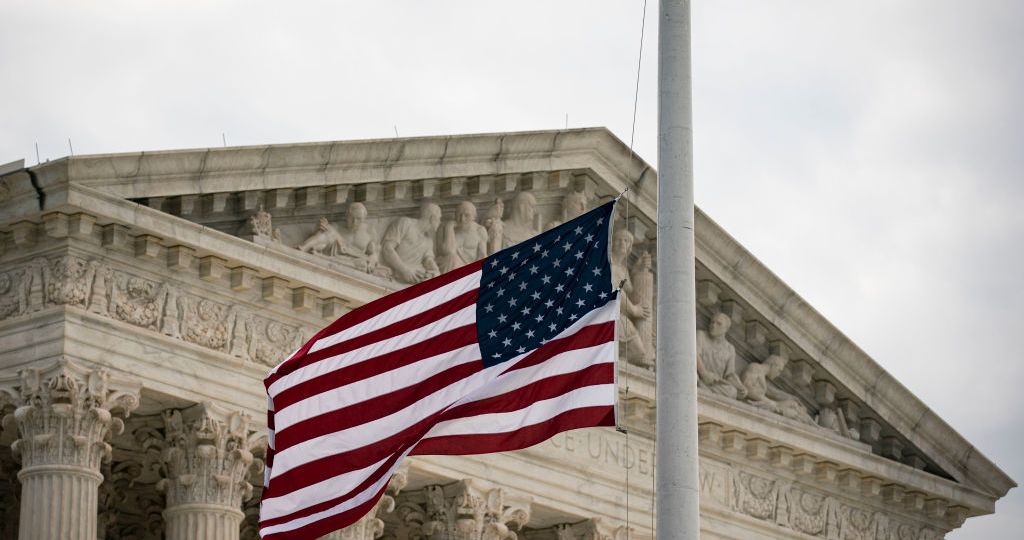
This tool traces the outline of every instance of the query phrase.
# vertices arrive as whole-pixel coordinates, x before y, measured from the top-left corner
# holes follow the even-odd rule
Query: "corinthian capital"
[[[529,520],[532,499],[528,496],[516,494],[475,479],[466,479],[444,486],[428,486],[423,491],[425,513],[427,519],[421,526],[425,536],[448,540],[516,540],[517,536],[513,529],[521,529]]]
[[[262,468],[263,464],[250,451],[258,444],[250,429],[250,418],[246,413],[228,410],[211,403],[202,403],[183,410],[169,410],[164,413],[165,435],[164,448],[161,456],[166,475],[156,486],[167,493],[167,509],[186,504],[220,505],[240,511],[242,502],[252,496],[253,488],[248,479],[251,470]]]
[[[112,380],[105,370],[86,367],[64,358],[44,368],[26,368],[6,377],[0,378],[0,406],[5,401],[14,406],[14,412],[3,417],[4,430],[17,430],[17,438],[11,447],[15,457],[21,460],[23,474],[35,467],[56,466],[82,467],[98,475],[101,463],[110,459],[111,448],[107,441],[111,435],[119,434],[124,428],[123,418],[139,405],[139,384]]]

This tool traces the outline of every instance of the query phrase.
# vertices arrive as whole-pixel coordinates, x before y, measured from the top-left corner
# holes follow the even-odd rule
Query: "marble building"
[[[359,540],[643,540],[653,538],[655,379],[658,363],[674,360],[655,357],[655,289],[676,285],[656,281],[656,173],[605,129],[278,145],[69,157],[28,168],[9,167],[0,180],[0,539],[254,539],[262,470],[265,412],[264,373],[317,329],[362,303],[482,256],[564,221],[630,187],[631,197],[619,210],[611,253],[615,281],[623,281],[619,376],[621,429],[575,430],[520,452],[482,456],[409,458],[374,513],[328,538]],[[938,539],[974,516],[988,514],[1015,483],[789,288],[707,216],[697,211],[697,230],[701,523],[705,538]]]

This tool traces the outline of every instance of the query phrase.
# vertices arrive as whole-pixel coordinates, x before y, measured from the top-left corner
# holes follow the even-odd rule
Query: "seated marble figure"
[[[762,363],[751,362],[741,375],[741,380],[747,391],[745,400],[758,408],[762,408],[792,419],[807,423],[813,423],[813,420],[797,398],[771,385],[770,381],[774,380],[782,374],[788,361],[785,356],[771,355]]]
[[[697,360],[698,386],[706,388],[715,393],[732,398],[743,399],[747,394],[747,389],[742,383],[736,373],[735,362],[735,349],[725,338],[732,322],[729,316],[723,313],[718,313],[711,317],[707,330],[697,330]]]
[[[389,266],[399,281],[410,284],[417,283],[438,275],[439,269],[435,259],[435,236],[441,220],[441,208],[435,204],[426,202],[421,205],[419,218],[399,217],[392,222],[385,232],[381,242],[381,257],[384,263]]]

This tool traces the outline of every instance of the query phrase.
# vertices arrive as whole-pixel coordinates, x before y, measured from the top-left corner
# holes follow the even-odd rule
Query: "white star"
[[[593,286],[590,284],[588,283],[584,285],[584,287],[585,291],[590,292],[593,290]]]
[[[520,312],[524,314],[522,315],[529,315],[530,313],[530,309],[528,308],[523,308]]]
[[[601,292],[598,296],[600,297],[598,298],[605,299],[608,295],[608,293],[606,292]]]
[[[535,292],[530,295],[533,300],[535,300],[535,301],[540,299],[540,293],[535,291]]]
[[[583,229],[581,226],[577,226],[575,230],[574,231],[576,235],[582,234]]]
[[[514,260],[518,259],[519,254],[518,252],[514,252],[511,256],[512,259]]]
[[[503,267],[499,269],[499,272],[503,275],[504,275],[508,272],[508,268],[503,266]]]
[[[563,311],[563,309],[562,307],[558,307],[557,309],[556,307],[556,312],[558,315],[562,315]]]
[[[571,314],[569,318],[570,320],[574,321],[579,317],[575,314]]]
[[[585,236],[585,240],[588,242],[592,241],[593,239],[593,235],[591,234],[589,234]]]
[[[565,271],[565,274],[569,276],[574,275],[574,271],[572,267],[568,267]]]
[[[576,304],[577,306],[582,307],[585,305],[585,301],[582,299],[581,299],[576,302]]]
[[[541,247],[541,246],[539,243],[535,243],[533,246],[533,251],[536,252],[540,251]]]
[[[553,262],[553,266],[556,267],[560,267],[560,261],[559,259],[555,259]]]
[[[551,277],[547,275],[542,276],[542,280],[543,284],[549,284],[551,280]]]
[[[518,353],[520,354],[524,353],[526,349],[523,347],[519,347],[517,350]]]
[[[497,332],[493,329],[488,332],[488,337],[492,338],[496,338],[497,336]]]
[[[488,288],[493,288],[493,287],[495,283],[496,282],[492,281],[487,284]]]
[[[527,287],[525,281],[519,284],[519,289],[522,291],[526,290]]]
[[[509,299],[508,304],[511,306],[515,306],[517,305],[517,301],[514,297]]]
[[[580,259],[583,257],[583,253],[580,251],[579,251],[575,254],[575,258]]]
[[[512,329],[516,331],[520,330],[521,326],[521,323],[517,322],[516,322],[512,324]]]
[[[542,253],[542,258],[546,258],[549,254],[549,250],[544,250]]]
[[[570,243],[568,241],[561,247],[563,247],[565,251],[567,251],[572,247]]]
[[[600,267],[596,267],[592,270],[596,277],[601,275],[601,269]]]
[[[541,315],[537,315],[539,316],[535,317],[535,320],[539,323],[543,321],[543,316]]]
[[[532,265],[529,269],[532,275],[533,273],[534,275],[538,273],[539,267],[535,265]]]
[[[505,338],[502,342],[506,347],[511,345],[511,341],[509,338]]]
[[[492,304],[487,304],[485,307],[485,309],[487,313],[491,313],[493,311],[494,307]]]
[[[553,323],[552,322],[549,326],[549,328],[551,332],[555,332],[557,329],[557,325]]]
[[[530,330],[526,333],[526,337],[529,338],[533,338],[534,336],[534,331]]]
[[[496,294],[497,294],[498,297],[504,296],[503,295],[505,291],[504,288],[499,288],[499,289]]]
[[[501,354],[499,353],[495,353],[495,354],[491,356],[494,358],[499,359],[501,358]]]
[[[507,320],[507,316],[503,314],[501,315],[499,315],[498,318],[499,323],[505,323]]]
[[[553,307],[554,302],[550,299],[549,299],[543,304],[548,308],[549,308]]]
[[[491,263],[492,267],[496,267],[498,265],[499,261],[496,259],[492,259]]]
[[[563,292],[564,290],[564,285],[560,284],[558,284],[557,286],[556,284],[555,290],[558,292]]]
[[[604,218],[602,217],[598,219],[596,223],[599,225],[603,224],[604,220]]]

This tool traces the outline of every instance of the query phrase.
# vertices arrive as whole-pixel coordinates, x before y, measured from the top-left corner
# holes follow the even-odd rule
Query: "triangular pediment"
[[[97,224],[119,223],[130,235],[162,238],[165,245],[182,244],[217,256],[215,245],[238,255],[222,264],[275,275],[360,304],[411,282],[383,253],[389,235],[422,219],[425,200],[437,206],[441,215],[437,235],[455,235],[424,237],[415,248],[429,249],[440,272],[446,256],[488,253],[520,232],[540,231],[570,216],[579,204],[592,207],[630,188],[627,204],[620,204],[620,225],[632,233],[633,243],[620,264],[630,279],[632,312],[624,315],[622,354],[631,385],[624,407],[639,433],[650,432],[654,394],[654,307],[656,183],[654,170],[605,129],[577,130],[208,149],[66,158],[3,178],[4,246],[15,246],[20,224],[55,213],[94,213]],[[978,513],[1015,484],[1004,474],[703,213],[698,211],[695,231],[697,246],[698,326],[704,347],[717,348],[719,358],[731,358],[735,382],[724,385],[706,382],[700,391],[703,422],[724,432],[746,429],[756,435],[759,422],[795,436],[792,446],[817,446],[822,456],[850,454],[858,459],[885,459],[894,475],[930,477],[977,493],[980,501],[971,508]],[[476,218],[458,223],[459,211],[468,201],[475,208]],[[729,321],[721,338],[708,327],[715,317]]]

